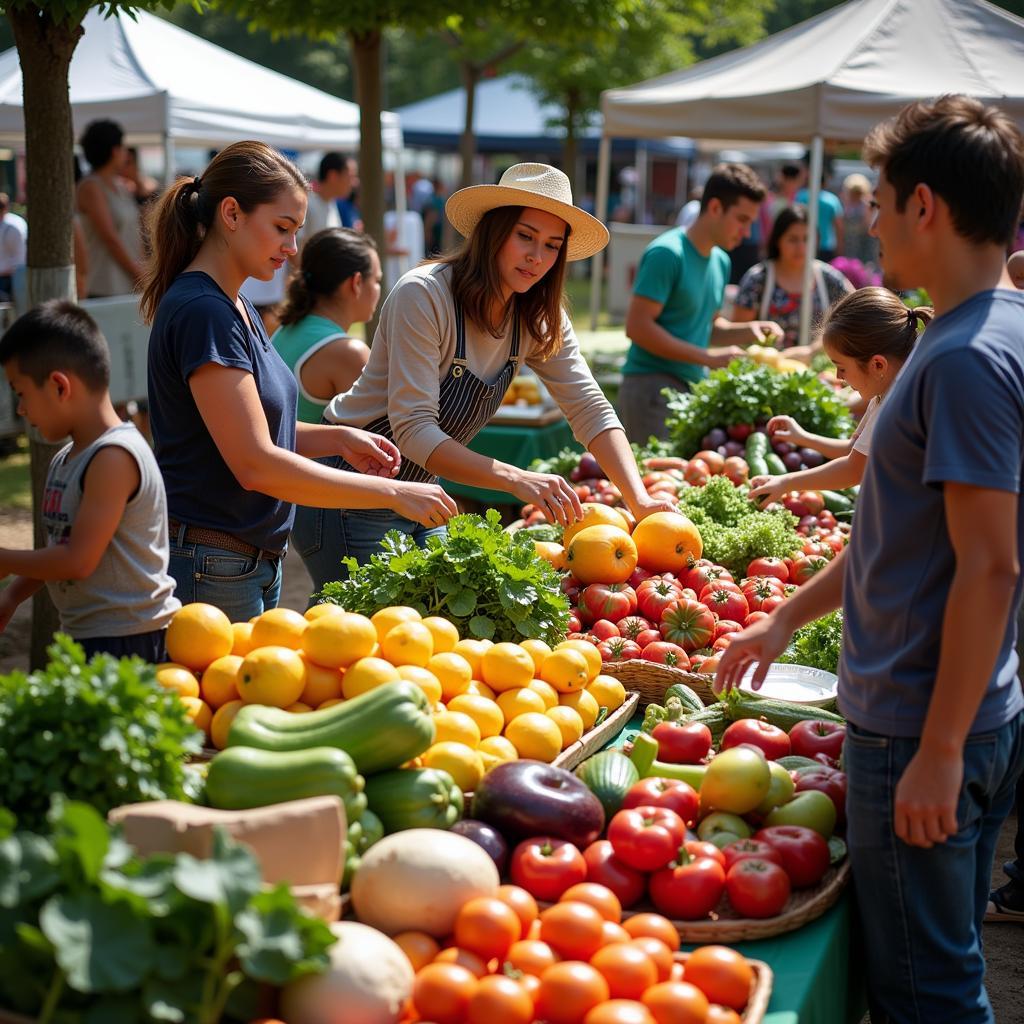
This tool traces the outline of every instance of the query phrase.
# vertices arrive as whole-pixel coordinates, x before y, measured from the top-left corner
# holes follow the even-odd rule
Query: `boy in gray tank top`
[[[107,345],[95,322],[83,309],[66,300],[52,300],[24,315],[0,338],[0,362],[19,401],[18,411],[50,442],[71,438],[51,462],[44,490],[43,518],[48,544],[39,550],[21,551],[0,548],[0,575],[17,575],[0,597],[0,630],[4,629],[17,606],[45,584],[59,612],[62,629],[83,646],[87,655],[103,652],[118,656],[136,654],[153,663],[165,660],[165,627],[181,603],[174,596],[174,582],[167,572],[169,553],[166,500],[162,478],[148,443],[131,423],[121,422],[109,397],[110,360]]]

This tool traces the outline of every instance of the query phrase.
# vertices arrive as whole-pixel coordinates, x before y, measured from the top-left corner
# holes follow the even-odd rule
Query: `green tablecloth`
[[[858,968],[859,957],[853,955],[851,936],[853,928],[854,902],[849,888],[833,908],[816,920],[793,932],[767,939],[734,944],[746,956],[768,962],[774,973],[774,986],[765,1024],[859,1024],[867,1008],[862,975]],[[643,717],[638,714],[609,746],[618,746],[639,729]]]
[[[490,425],[482,429],[468,446],[473,451],[521,468],[528,468],[532,461],[539,458],[549,458],[568,445],[583,451],[575,440],[568,424],[563,418],[553,423],[543,426],[530,426]],[[443,479],[440,484],[453,496],[467,498],[486,506],[520,504],[519,500],[506,492],[472,487]]]

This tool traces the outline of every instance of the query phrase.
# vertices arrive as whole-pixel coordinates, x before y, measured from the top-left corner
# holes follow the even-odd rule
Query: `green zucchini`
[[[730,721],[722,704],[718,702],[705,708],[701,711],[687,716],[685,720],[685,724],[697,722],[704,724],[710,729],[713,743],[717,746]]]
[[[400,769],[375,775],[366,779],[366,793],[370,809],[382,822],[386,834],[416,828],[448,829],[461,818],[464,807],[463,794],[448,772],[437,769],[423,768],[419,769]]]
[[[749,476],[752,480],[754,477],[771,475],[767,465],[763,456],[747,456],[746,460],[748,467]]]
[[[367,808],[360,817],[350,822],[348,826],[345,844],[345,854],[344,871],[341,885],[342,891],[348,891],[352,878],[360,863],[363,854],[384,836],[383,825],[378,817]]]
[[[824,709],[804,704],[798,704],[756,695],[744,690],[734,689],[721,702],[724,712],[730,721],[734,721],[746,718],[763,718],[787,732],[800,721],[809,720],[827,721],[844,724],[845,720],[842,716]]]
[[[598,753],[581,763],[575,770],[575,774],[597,797],[604,809],[606,820],[610,819],[621,807],[628,791],[639,779],[639,772],[631,760],[619,751],[607,750]]]
[[[783,475],[788,472],[780,456],[773,452],[769,452],[765,456],[764,460],[769,473],[776,476]]]
[[[756,431],[749,434],[744,445],[746,459],[749,461],[750,457],[763,458],[770,450],[769,440],[766,434]]]
[[[426,693],[408,680],[385,684],[359,696],[324,709],[297,715],[277,708],[248,704],[239,710],[231,725],[227,747],[242,746],[274,751],[299,751],[314,747],[334,747],[351,755],[359,772],[365,775],[395,768],[418,756],[434,742],[436,731]]]
[[[696,692],[685,684],[675,682],[666,689],[665,698],[666,702],[672,696],[678,697],[687,714],[704,711],[705,706]]]
[[[835,515],[853,513],[855,505],[853,501],[845,495],[835,491],[823,490],[819,492],[825,502],[825,508],[830,511]]]
[[[240,810],[317,796],[334,795],[344,802],[347,820],[357,819],[366,808],[363,778],[358,774],[352,758],[345,752],[333,747],[319,747],[298,751],[273,751],[237,746],[220,751],[210,762],[205,784],[205,794],[210,806],[227,810]]]
[[[797,755],[788,755],[777,759],[777,763],[788,771],[793,771],[813,766],[821,767],[821,763],[805,757]]]

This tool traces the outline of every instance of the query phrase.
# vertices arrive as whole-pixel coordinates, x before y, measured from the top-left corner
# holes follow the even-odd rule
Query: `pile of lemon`
[[[440,616],[424,617],[413,607],[389,606],[368,617],[328,604],[315,605],[304,614],[282,608],[267,611],[247,623],[233,623],[216,607],[198,603],[184,606],[171,621],[167,635],[168,662],[156,667],[158,682],[177,691],[197,726],[206,732],[214,746],[223,750],[233,717],[244,703],[269,704],[298,714],[356,697],[388,682],[405,679],[422,688],[432,706],[436,729],[436,742],[417,760],[421,765],[447,770],[463,790],[473,790],[484,772],[497,763],[522,757],[550,762],[594,726],[603,707],[609,714],[620,708],[627,694],[618,679],[600,674],[601,656],[592,643],[569,639],[552,648],[539,639],[513,643],[460,637],[455,625]]]

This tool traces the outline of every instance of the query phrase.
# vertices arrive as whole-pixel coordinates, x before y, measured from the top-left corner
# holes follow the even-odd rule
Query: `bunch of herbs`
[[[778,660],[783,663],[798,664],[837,674],[843,639],[843,620],[841,610],[838,609],[797,629],[788,646]]]

